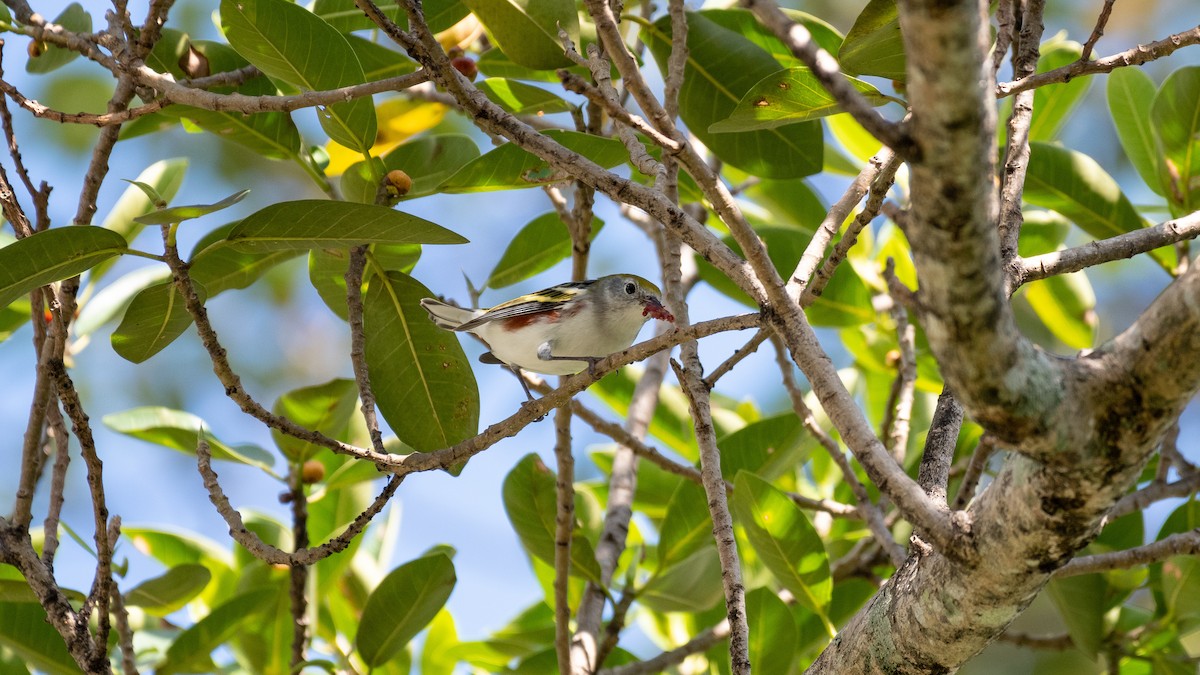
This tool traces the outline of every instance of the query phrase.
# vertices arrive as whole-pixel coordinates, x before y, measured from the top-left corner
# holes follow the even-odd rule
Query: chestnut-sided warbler
[[[661,304],[659,287],[638,275],[619,274],[588,281],[566,283],[518,297],[488,309],[462,309],[428,297],[420,302],[435,324],[444,329],[469,332],[483,340],[491,350],[480,357],[481,361],[551,375],[573,374],[593,367],[596,362],[612,353],[629,348],[648,317],[673,322],[675,317]]]

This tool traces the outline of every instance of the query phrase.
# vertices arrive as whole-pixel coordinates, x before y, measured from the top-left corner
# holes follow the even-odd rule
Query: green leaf
[[[158,208],[150,198],[136,185],[130,185],[123,193],[102,223],[102,227],[118,232],[130,243],[145,228],[135,219]],[[150,186],[167,202],[173,199],[183,181],[188,165],[186,157],[157,161],[139,174],[135,182]],[[97,267],[93,274],[98,276],[111,263],[106,263]]]
[[[699,549],[712,542],[712,523],[707,504],[707,498],[702,488],[688,481],[682,481],[672,495],[660,528],[658,547],[658,570],[662,571],[683,560]]]
[[[45,610],[37,602],[0,602],[0,645],[15,653],[27,666],[52,675],[77,675],[81,671],[67,650],[62,638],[54,628],[48,623]]]
[[[747,619],[750,629],[749,653],[751,662],[760,673],[788,673],[797,651],[795,647],[798,637],[795,620],[787,606],[772,590],[766,587],[759,587],[748,592],[745,598]]]
[[[273,606],[272,600],[277,592],[275,588],[259,588],[241,594],[217,607],[213,611],[178,635],[167,650],[163,661],[159,663],[155,671],[161,675],[176,673],[196,672],[196,667],[206,671],[211,665],[209,654],[235,636],[244,623],[255,618],[265,610]]]
[[[334,379],[327,383],[297,389],[280,396],[271,411],[285,417],[307,429],[315,430],[332,437],[340,437],[345,434],[351,418],[357,409],[358,389],[354,379]],[[312,456],[320,447],[272,429],[272,438],[286,457],[295,462],[303,462]]]
[[[1177,217],[1200,208],[1200,66],[1188,66],[1172,72],[1163,83],[1153,101],[1150,112],[1152,123],[1151,128],[1158,140],[1165,169],[1159,172],[1166,180],[1166,196],[1173,206],[1177,207],[1173,212]]]
[[[1058,83],[1035,89],[1033,114],[1029,131],[1029,139],[1035,141],[1053,141],[1070,115],[1083,99],[1091,85],[1092,78],[1078,77],[1064,83]],[[1046,72],[1077,61],[1082,53],[1082,45],[1073,41],[1062,39],[1054,39],[1042,45],[1037,68],[1038,73]]]
[[[312,11],[338,30],[344,32],[360,30],[374,30],[378,27],[359,10],[353,0],[316,0]],[[426,22],[433,32],[440,32],[449,28],[467,15],[470,10],[459,0],[423,0],[422,7]],[[407,16],[403,3],[383,1],[376,3],[381,11],[403,28],[407,28]]]
[[[1104,602],[1107,585],[1102,575],[1081,575],[1079,576],[1052,579],[1047,587],[1051,599],[1058,609],[1067,627],[1067,631],[1076,647],[1094,660],[1097,655],[1104,636]]]
[[[211,433],[211,427],[200,418],[187,412],[161,407],[147,406],[110,414],[102,418],[102,422],[112,430],[123,434],[194,456],[201,432],[208,443],[214,460],[236,461],[268,470],[274,460],[272,455],[259,447],[251,445],[230,446],[215,438]]]
[[[444,608],[438,612],[429,625],[429,629],[423,644],[420,661],[422,673],[452,673],[459,660],[454,654],[454,650],[459,644],[454,621],[449,611]]]
[[[90,226],[70,226],[45,230],[19,240],[0,249],[0,307],[4,307],[38,287],[78,275],[107,259],[125,253],[128,244],[121,235],[105,228]]]
[[[383,173],[397,169],[405,171],[414,182],[408,193],[399,199],[404,201],[436,193],[442,183],[465,165],[481,156],[478,147],[470,137],[458,134],[446,134],[423,137],[404,143],[383,157]],[[375,191],[366,162],[360,162],[351,166],[342,176],[341,187],[344,195],[362,203],[374,203]]]
[[[161,264],[139,268],[120,277],[99,291],[84,304],[74,325],[74,330],[79,336],[88,335],[117,316],[123,314],[136,295],[147,288],[168,281],[171,276],[170,270]]]
[[[736,520],[744,529],[746,535],[768,570],[796,597],[798,602],[813,611],[826,624],[831,636],[834,632],[827,616],[833,586],[828,561],[823,542],[800,508],[784,493],[755,475],[743,471],[736,476],[732,507]]]
[[[457,583],[453,563],[447,555],[439,553],[408,562],[389,573],[370,595],[364,608],[356,637],[357,650],[369,668],[375,668],[391,660],[438,614]]]
[[[364,309],[366,333],[365,353],[379,410],[401,441],[421,451],[429,451],[450,446],[478,433],[479,395],[473,372],[455,334],[438,328],[419,305],[420,299],[435,295],[428,289],[404,273],[378,271],[367,292]]]
[[[506,513],[524,548],[533,557],[553,567],[555,554],[556,484],[555,474],[533,453],[522,458],[504,480],[502,493]],[[601,582],[600,570],[590,541],[577,532],[573,532],[571,540],[571,575],[597,583]]]
[[[780,69],[780,64],[765,50],[739,34],[722,26],[708,17],[711,12],[688,12],[688,55],[679,101],[682,118],[692,132],[723,161],[754,175],[767,178],[794,178],[820,172],[823,159],[823,142],[820,124],[815,122],[803,123],[780,128],[729,134],[715,134],[708,131],[712,125],[729,117],[743,96],[761,80]],[[664,74],[671,49],[670,17],[663,17],[641,33]]]
[[[146,225],[157,225],[178,223],[184,220],[198,218],[205,215],[228,208],[239,202],[248,194],[251,190],[242,190],[213,204],[201,205],[188,205],[165,208],[135,218],[136,222]]]
[[[638,601],[654,612],[702,612],[716,605],[723,596],[720,561],[715,546],[707,546],[699,549],[649,580],[638,594]]]
[[[1159,173],[1158,151],[1151,118],[1151,107],[1156,91],[1154,81],[1143,70],[1136,68],[1119,68],[1109,73],[1106,92],[1108,105],[1121,146],[1146,185],[1157,194],[1164,195],[1164,179]]]
[[[479,72],[489,78],[495,77],[556,84],[562,82],[555,70],[539,70],[519,65],[498,49],[492,49],[483,53],[476,62]],[[590,77],[590,72],[584,67],[575,65],[566,69],[571,72],[586,77]]]
[[[31,314],[29,298],[22,298],[0,309],[0,344],[6,340],[21,327],[29,323]]]
[[[210,298],[226,291],[246,288],[272,268],[301,254],[299,250],[275,250],[263,253],[242,250],[227,239],[228,234],[239,224],[234,222],[215,229],[203,237],[195,246],[190,263],[191,278],[203,287]]]
[[[220,11],[226,37],[233,48],[266,74],[310,91],[327,90],[365,82],[362,67],[345,37],[334,28],[307,10],[286,0],[222,0]],[[318,120],[331,139],[353,150],[367,152],[374,143],[377,129],[374,107],[369,96],[331,105],[318,111]]]
[[[570,0],[463,0],[466,5],[486,28],[491,39],[512,61],[525,67],[542,70],[571,66],[573,62],[566,57],[558,33],[560,28],[566,31],[575,44],[579,45],[579,26],[575,3]]]
[[[334,314],[344,320],[348,320],[347,291],[344,277],[348,269],[349,251],[342,249],[313,249],[309,255],[309,279],[321,298]],[[373,260],[384,270],[410,273],[420,257],[422,249],[420,244],[375,244],[370,249]]]
[[[376,81],[410,73],[415,71],[418,65],[403,53],[378,43],[353,35],[345,35],[347,40],[359,61],[364,72],[365,81]],[[356,10],[360,18],[366,18],[361,11]]]
[[[900,28],[896,0],[870,0],[855,21],[851,29],[846,35],[837,56],[843,72],[852,75],[873,75],[903,82],[906,78],[906,61]]]
[[[660,399],[650,423],[650,433],[662,441],[673,451],[692,462],[699,459],[690,410],[686,398],[678,387],[673,385],[665,385],[660,388]],[[626,367],[605,377],[591,387],[588,391],[620,415],[627,415],[636,382],[641,376],[641,370]]]
[[[795,453],[803,432],[801,420],[794,414],[789,412],[755,421],[736,431],[722,437],[718,441],[722,456],[721,466],[722,474],[728,479],[734,478],[741,469],[764,477],[768,475],[764,470],[770,465],[777,468],[771,473],[778,474],[782,467],[794,466],[796,458]]]
[[[765,179],[749,187],[745,194],[767,210],[766,217],[769,221],[761,224],[789,225],[798,227],[809,232],[815,232],[823,220],[827,212],[827,208],[809,183],[804,179],[771,180]]]
[[[737,132],[770,129],[786,125],[815,120],[841,111],[836,101],[826,90],[807,67],[796,67],[770,74],[761,80],[745,93],[728,118],[717,122],[709,127],[711,133]],[[846,76],[847,80],[873,104],[884,105],[890,100],[871,84]]]
[[[486,284],[490,288],[501,288],[515,284],[547,270],[570,256],[572,244],[568,230],[556,212],[549,212],[535,218],[514,235],[492,272]],[[599,218],[593,218],[589,240],[593,240],[605,224]]]
[[[449,193],[477,192],[535,187],[564,180],[566,176],[553,168],[546,162],[512,143],[508,143],[486,153],[465,165],[438,187],[438,192]],[[628,154],[619,140],[570,131],[549,131],[543,133],[568,149],[586,157],[606,169],[610,169],[628,160]]]
[[[26,60],[26,69],[28,73],[42,74],[51,72],[69,63],[80,55],[76,52],[69,49],[44,43],[45,50],[41,55]],[[92,21],[90,16],[79,3],[73,2],[64,9],[52,22],[74,33],[88,33],[92,31]]]
[[[212,574],[205,566],[198,564],[184,564],[170,568],[165,574],[143,582],[125,594],[125,603],[130,606],[137,606],[154,616],[163,617],[183,607],[202,592],[212,579]]]
[[[1049,331],[1064,344],[1073,349],[1089,349],[1094,346],[1098,321],[1095,311],[1095,295],[1085,273],[1081,272],[1051,277],[1028,284],[1023,288],[1023,296]]]
[[[129,539],[139,552],[160,562],[168,568],[191,564],[200,564],[207,568],[212,575],[212,580],[192,605],[206,609],[230,596],[239,578],[232,566],[233,558],[229,550],[198,534],[181,531],[169,531],[155,528],[128,525],[122,527],[122,534]]]
[[[1053,145],[1035,142],[1030,144],[1031,150],[1024,193],[1025,200],[1033,204],[1056,211],[1073,221],[1083,230],[1097,239],[1104,239],[1142,228],[1145,224],[1117,183],[1094,159],[1082,153]],[[1151,256],[1169,272],[1175,266],[1175,254],[1169,246],[1150,252]]]
[[[288,112],[264,112],[247,115],[237,111],[217,111],[182,105],[170,105],[158,113],[165,119],[176,120],[183,119],[218,137],[250,149],[261,156],[272,159],[292,159],[298,157],[302,144],[300,134]],[[210,71],[215,74],[237,70],[249,65],[248,61],[226,43],[202,40],[191,40],[182,32],[164,28],[163,35],[147,60],[147,64],[159,72],[170,73],[178,78],[187,77],[178,64],[180,59],[190,48],[207,60]],[[259,75],[236,86],[213,87],[210,91],[223,94],[236,93],[248,96],[276,95],[278,88],[268,77]]]
[[[778,39],[772,31],[761,23],[751,11],[738,8],[705,11],[705,16],[721,26],[740,35],[768,52],[781,64],[788,67],[803,65],[785,43]],[[832,54],[837,53],[843,38],[840,32],[825,20],[805,12],[785,8],[781,10],[791,19],[809,30],[814,40],[819,46]]]
[[[305,250],[319,248],[349,248],[357,245],[379,243],[402,243],[454,244],[465,243],[466,238],[421,218],[380,206],[325,200],[299,200],[273,204],[248,216],[229,232],[228,241],[245,251]]]
[[[184,297],[173,281],[169,280],[146,287],[136,294],[126,309],[122,320],[110,338],[114,352],[132,363],[144,362],[168,346],[192,325],[192,317],[186,308]],[[207,296],[203,287],[197,284],[196,291],[202,302]]]
[[[481,82],[476,86],[491,100],[508,112],[516,115],[537,114],[550,114],[572,110],[576,106],[556,95],[543,89],[511,79],[492,77]]]

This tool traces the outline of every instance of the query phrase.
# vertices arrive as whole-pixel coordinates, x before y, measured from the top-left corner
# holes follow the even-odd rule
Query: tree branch
[[[1173,534],[1153,543],[1131,549],[1087,556],[1074,559],[1056,572],[1056,577],[1065,577],[1134,567],[1162,561],[1177,555],[1200,555],[1200,527],[1186,532]]]
[[[1148,62],[1168,56],[1183,47],[1200,44],[1200,25],[1146,45],[1142,45],[1114,55],[1091,61],[1082,60],[1074,62],[1065,66],[1017,80],[998,84],[995,89],[997,97],[1001,98],[1049,84],[1067,82],[1077,77],[1100,73],[1106,73],[1121,67],[1142,65]]]
[[[1055,252],[1020,259],[1019,278],[1015,286],[1033,281],[1081,270],[1095,265],[1131,257],[1161,247],[1200,236],[1200,210],[1182,217],[1164,222],[1157,225]]]

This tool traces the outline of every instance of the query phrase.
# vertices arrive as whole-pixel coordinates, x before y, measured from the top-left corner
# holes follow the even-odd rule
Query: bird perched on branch
[[[659,288],[645,278],[628,274],[618,274],[587,281],[565,283],[515,298],[488,309],[463,309],[432,298],[421,299],[421,304],[435,324],[444,329],[471,333],[483,340],[491,350],[480,357],[481,361],[548,375],[567,375],[593,369],[596,363],[608,355],[628,348],[649,317],[673,323],[674,317],[663,305]]]

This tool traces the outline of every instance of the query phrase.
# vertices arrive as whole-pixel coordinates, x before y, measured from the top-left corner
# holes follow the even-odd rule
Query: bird
[[[503,365],[518,373],[522,370],[549,375],[571,375],[587,370],[594,373],[595,364],[610,354],[626,349],[631,345],[645,322],[651,317],[673,323],[674,317],[663,305],[659,288],[647,279],[631,274],[613,274],[593,280],[564,283],[510,300],[487,309],[464,309],[433,298],[424,298],[419,302],[437,326],[446,330],[472,333],[491,349],[480,357],[480,362]]]

